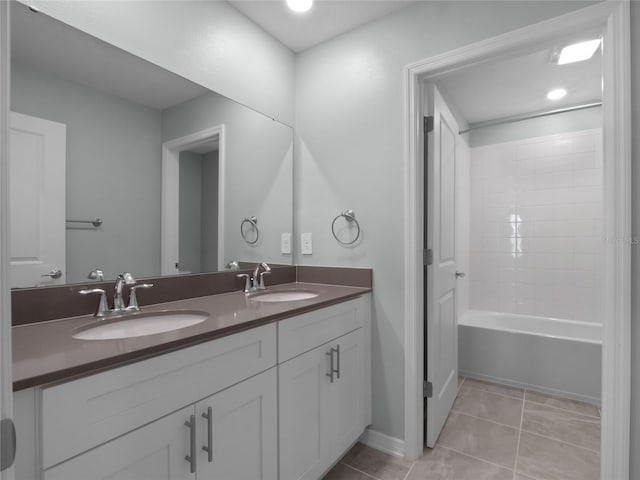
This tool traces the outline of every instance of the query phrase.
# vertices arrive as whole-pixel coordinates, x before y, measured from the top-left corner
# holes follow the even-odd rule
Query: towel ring
[[[249,218],[245,218],[241,223],[240,229],[241,235],[243,239],[247,244],[251,245],[255,245],[258,241],[260,237],[260,232],[257,223],[258,221],[256,216],[253,216]],[[255,231],[255,239],[252,241],[248,240],[245,233],[244,226],[248,223]]]
[[[332,233],[334,237],[340,244],[347,245],[351,245],[355,243],[359,238],[361,233],[361,229],[359,223],[355,217],[353,210],[349,209],[337,215],[333,220],[331,225]],[[335,223],[340,217],[344,217],[348,222],[355,222],[357,233],[354,239],[348,242],[340,240],[336,234],[335,229]]]

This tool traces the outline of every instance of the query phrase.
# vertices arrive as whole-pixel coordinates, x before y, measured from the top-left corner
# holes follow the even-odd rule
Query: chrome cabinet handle
[[[458,278],[464,278],[466,274],[464,272],[460,272],[456,271],[455,273],[455,277]]]
[[[49,277],[53,279],[57,279],[61,278],[62,274],[62,273],[61,269],[54,268],[48,273],[41,275],[41,277]]]
[[[336,349],[332,347],[326,354],[326,355],[330,356],[330,373],[324,374],[330,378],[330,382],[333,383],[334,381],[334,373],[338,379],[340,378],[339,365],[340,361],[339,344]],[[335,368],[334,359],[334,352],[338,353],[337,354],[337,358],[338,368]]]
[[[196,473],[196,434],[195,415],[190,415],[190,419],[183,424],[190,429],[190,455],[185,455],[185,460],[190,463],[190,473]]]
[[[333,354],[334,350],[332,347],[327,353],[326,351],[326,355],[330,356],[330,372],[325,374],[326,376],[330,377],[330,383],[334,383],[334,376],[333,378],[334,372],[334,359]]]
[[[210,405],[207,409],[207,412],[201,414],[203,418],[207,419],[207,446],[202,446],[202,450],[208,453],[208,462],[213,462],[212,439],[213,422],[212,413],[212,408]]]

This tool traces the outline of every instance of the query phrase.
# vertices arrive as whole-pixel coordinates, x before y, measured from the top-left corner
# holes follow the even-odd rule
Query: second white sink
[[[251,300],[259,302],[278,302],[297,301],[309,299],[317,297],[319,294],[315,292],[298,290],[294,291],[277,291],[257,294],[250,297]]]
[[[136,337],[168,332],[196,325],[203,322],[209,317],[208,313],[195,311],[169,311],[165,312],[153,312],[138,314],[119,319],[109,320],[104,320],[100,324],[87,329],[83,329],[74,334],[73,338],[84,340],[104,340]]]

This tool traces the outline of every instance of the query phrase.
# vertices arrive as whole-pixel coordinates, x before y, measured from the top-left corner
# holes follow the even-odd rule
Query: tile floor
[[[468,378],[460,378],[457,398],[435,449],[426,451],[425,455],[414,463],[376,450],[357,443],[326,476],[324,480],[599,480],[600,414],[598,407],[584,403],[550,396],[531,391],[492,384]]]

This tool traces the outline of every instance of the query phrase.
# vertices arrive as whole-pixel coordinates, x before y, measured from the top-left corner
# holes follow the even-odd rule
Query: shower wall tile
[[[601,323],[601,261],[603,249],[602,148],[601,130],[597,129],[471,148],[470,268],[469,289],[469,308],[547,316]]]

